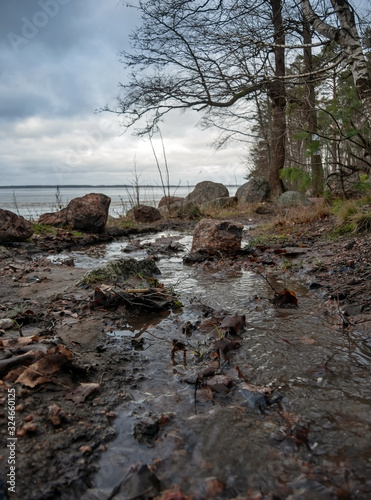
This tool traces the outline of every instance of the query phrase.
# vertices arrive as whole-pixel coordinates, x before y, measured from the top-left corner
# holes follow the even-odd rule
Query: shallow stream
[[[319,297],[298,282],[267,275],[276,289],[288,288],[295,291],[299,306],[295,308],[279,308],[271,304],[273,292],[268,283],[257,274],[236,265],[191,267],[183,264],[182,257],[191,244],[191,236],[176,234],[173,239],[184,246],[184,251],[156,262],[162,272],[160,281],[168,286],[173,285],[184,307],[164,317],[143,317],[129,323],[127,329],[106,332],[124,351],[133,349],[133,336],[144,327],[142,351],[144,366],[140,383],[128,389],[127,402],[117,410],[118,416],[113,423],[118,435],[102,454],[98,473],[94,480],[94,486],[84,498],[108,498],[114,487],[129,476],[131,466],[141,463],[151,466],[165,490],[177,485],[183,493],[195,499],[220,498],[361,499],[371,498],[371,397],[370,378],[371,340],[362,332],[341,330],[338,318],[327,315]],[[211,361],[206,357],[209,346],[218,339],[218,332],[193,329],[187,337],[183,332],[185,324],[195,325],[204,317],[205,305],[231,315],[236,313],[246,315],[246,325],[238,339],[242,347],[231,352],[219,372],[232,378],[231,388],[223,393],[211,392],[200,385],[189,383]],[[100,247],[94,256],[74,252],[75,265],[90,268],[110,258],[121,256],[127,241]],[[166,418],[153,439],[148,442],[134,437],[133,429],[140,423],[151,421],[164,414]],[[172,339],[181,339],[186,345],[186,364],[181,350],[171,360]],[[129,254],[141,258],[146,255],[146,250],[140,249]],[[129,498],[123,486],[115,498]],[[165,234],[150,238],[141,238],[141,244],[149,243]]]

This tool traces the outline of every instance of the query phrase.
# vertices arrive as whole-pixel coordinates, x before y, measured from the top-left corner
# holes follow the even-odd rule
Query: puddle
[[[157,264],[161,270],[161,281],[168,286],[174,286],[184,307],[176,314],[140,318],[123,330],[115,330],[109,333],[119,345],[132,346],[133,338],[143,329],[141,346],[144,365],[141,381],[128,389],[128,400],[118,411],[114,425],[118,435],[102,455],[93,487],[83,499],[108,498],[114,487],[124,479],[133,464],[144,463],[152,466],[164,489],[177,485],[184,493],[196,499],[219,498],[279,498],[302,499],[369,498],[371,487],[370,347],[361,335],[339,330],[331,318],[323,314],[319,298],[296,282],[282,282],[274,276],[268,277],[276,289],[289,288],[295,290],[300,306],[295,309],[276,308],[271,303],[272,289],[259,275],[233,266],[224,270],[182,265],[182,253],[161,259]],[[186,322],[197,323],[202,316],[202,305],[231,314],[245,314],[246,326],[239,340],[241,347],[229,354],[229,361],[219,371],[233,380],[232,388],[225,393],[213,393],[212,401],[202,397],[202,387],[187,382],[211,361],[202,362],[194,352],[206,352],[217,336],[195,329],[188,338],[180,332]],[[72,252],[76,265],[91,268],[110,258],[122,255],[126,241],[113,243],[99,249],[102,255],[90,256]],[[150,445],[135,438],[133,429],[146,419],[158,417],[166,414],[168,421],[160,426]],[[256,405],[257,391],[246,390],[246,383],[272,391],[268,405]],[[147,256],[146,244],[162,236],[140,239],[141,248],[128,255],[140,258]],[[175,353],[173,362],[171,352],[174,339],[181,339],[186,345],[186,365],[181,351]],[[189,249],[191,242],[190,235],[175,234],[176,241]],[[126,498],[123,493],[116,498]]]

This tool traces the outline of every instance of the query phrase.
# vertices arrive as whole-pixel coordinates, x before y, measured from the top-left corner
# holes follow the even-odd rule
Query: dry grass
[[[338,200],[334,202],[333,211],[336,217],[336,225],[334,231],[335,234],[341,235],[349,233],[363,233],[371,230],[371,206],[369,198],[365,198],[354,200]]]
[[[307,207],[303,206],[298,206],[280,209],[278,214],[273,221],[273,226],[290,226],[298,224],[309,223],[328,217],[331,213],[331,209],[324,199],[315,199],[311,206]]]

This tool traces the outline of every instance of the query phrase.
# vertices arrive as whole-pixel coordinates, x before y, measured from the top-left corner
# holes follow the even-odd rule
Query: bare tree
[[[306,96],[307,125],[309,130],[309,134],[307,140],[307,151],[310,150],[310,164],[312,176],[312,194],[315,196],[322,196],[324,185],[324,173],[320,155],[317,146],[316,150],[313,150],[313,142],[317,136],[318,128],[316,104],[316,98],[315,83],[312,76],[314,71],[313,66],[312,39],[310,24],[304,14],[303,19],[303,31],[304,53],[304,68],[307,76],[305,80]]]
[[[142,24],[134,32],[131,38],[132,51],[122,54],[126,69],[131,71],[127,83],[122,84],[117,108],[112,110],[124,116],[124,127],[133,127],[136,133],[142,135],[152,132],[167,113],[173,110],[193,109],[204,114],[216,112],[214,116],[225,114],[223,110],[230,109],[233,117],[240,116],[248,109],[252,112],[253,106],[249,106],[263,93],[272,96],[274,124],[273,155],[269,178],[272,191],[278,194],[284,189],[279,173],[285,162],[285,107],[286,103],[284,78],[285,72],[285,32],[282,15],[283,0],[205,0],[201,1],[139,0],[139,7],[142,17]]]
[[[285,60],[285,31],[282,14],[282,0],[271,0],[272,14],[272,18],[274,30],[274,61],[275,65],[274,78],[270,85],[269,94],[272,100],[273,106],[273,162],[270,170],[269,181],[270,187],[273,194],[281,194],[284,190],[284,186],[280,176],[280,171],[284,168],[285,162],[286,136],[286,117],[285,113],[286,107],[286,88],[284,80],[286,71]]]
[[[326,3],[322,12],[322,16],[314,11],[310,0],[301,0],[301,4],[304,14],[307,19],[313,26],[316,32],[330,40],[334,41],[341,46],[345,54],[353,76],[354,82],[358,92],[359,97],[362,103],[364,114],[370,128],[371,126],[371,85],[370,74],[368,69],[356,23],[355,13],[348,0],[329,0],[333,8],[333,12],[334,16],[337,21],[336,25],[331,24],[325,20],[326,8]]]
[[[253,116],[254,104],[263,96],[269,95],[272,105],[272,125],[271,162],[269,166],[269,179],[272,192],[278,195],[284,188],[279,174],[285,164],[287,135],[286,118],[287,84],[308,86],[307,108],[308,128],[313,134],[317,126],[312,82],[326,73],[346,57],[350,65],[367,118],[371,124],[371,96],[367,70],[357,29],[354,13],[346,0],[317,0],[315,13],[312,0],[201,0],[197,1],[175,0],[139,0],[139,8],[143,22],[131,35],[132,51],[121,54],[129,75],[127,81],[121,85],[121,91],[116,109],[105,109],[122,115],[125,127],[134,129],[138,135],[152,134],[170,111],[191,109],[200,112],[204,125],[216,125],[222,133],[218,141],[219,145],[229,138],[246,137],[251,131],[248,120]],[[322,46],[333,40],[341,45],[343,52],[316,73],[310,65],[310,51],[313,45]],[[302,49],[306,50],[304,75],[287,75],[285,67],[289,52],[296,54]],[[307,28],[302,30],[303,16],[312,26],[320,39],[313,44]],[[312,172],[321,176],[318,156],[312,160]],[[322,12],[317,12],[318,2],[323,6]],[[321,190],[319,183],[316,192]]]

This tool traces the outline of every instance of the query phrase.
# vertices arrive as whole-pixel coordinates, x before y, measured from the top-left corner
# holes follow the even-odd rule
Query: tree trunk
[[[323,167],[319,151],[313,152],[313,144],[317,131],[318,125],[317,121],[315,88],[312,76],[313,68],[312,45],[312,38],[310,29],[310,25],[304,17],[303,27],[304,59],[305,72],[308,76],[306,79],[306,86],[307,94],[306,98],[307,118],[307,122],[310,133],[307,142],[307,149],[311,149],[310,159],[310,163],[312,178],[312,192],[314,196],[322,196],[324,188],[324,176]]]
[[[351,69],[354,82],[358,92],[359,96],[368,125],[371,127],[371,81],[356,24],[354,14],[347,0],[330,0],[341,27],[340,29],[335,28],[322,20],[314,11],[309,0],[301,0],[301,4],[304,15],[313,26],[316,31],[327,38],[336,42],[342,47],[349,63]]]
[[[284,186],[280,177],[280,173],[285,164],[286,144],[286,91],[284,82],[279,78],[285,76],[285,33],[282,18],[282,0],[271,0],[271,4],[273,17],[274,37],[275,46],[274,50],[275,62],[275,75],[277,78],[272,84],[270,90],[270,95],[273,105],[272,114],[273,112],[273,162],[270,169],[269,182],[272,195],[275,196],[284,192]]]

